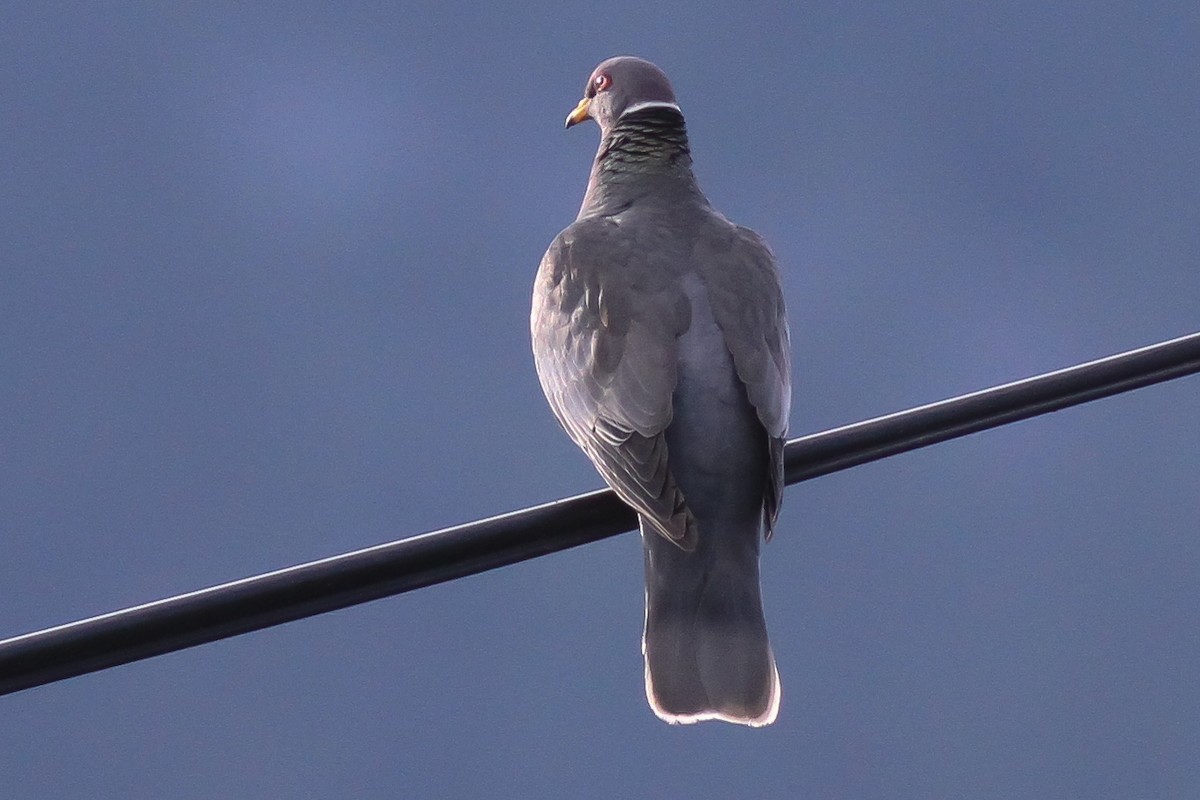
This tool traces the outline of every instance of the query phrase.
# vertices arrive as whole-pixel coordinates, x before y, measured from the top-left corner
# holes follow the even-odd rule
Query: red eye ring
[[[613,82],[609,74],[601,73],[594,78],[593,83],[594,87],[597,92],[603,91],[609,88]]]

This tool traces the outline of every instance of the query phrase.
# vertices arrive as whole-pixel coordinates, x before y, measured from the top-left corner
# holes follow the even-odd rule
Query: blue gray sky
[[[598,136],[593,126],[561,130],[594,64],[615,53],[647,56],[671,75],[689,123],[698,176],[714,205],[771,241],[784,268],[794,347],[796,436],[1200,330],[1200,8],[1193,0],[1153,3],[577,3],[495,6],[450,2],[365,4],[35,4],[2,12],[0,36],[0,637],[593,489],[601,482],[558,428],[541,398],[528,349],[528,296],[542,250],[576,213]],[[682,730],[661,724],[646,707],[641,681],[641,548],[633,535],[341,612],[0,698],[0,795],[6,798],[563,797],[1193,797],[1200,794],[1200,383],[1192,377],[793,486],[763,566],[768,617],[785,691],[778,725],[757,731],[712,723]]]

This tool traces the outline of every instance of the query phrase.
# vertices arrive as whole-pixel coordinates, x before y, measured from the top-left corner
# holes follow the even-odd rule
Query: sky
[[[781,262],[793,340],[793,437],[1200,331],[1200,7],[1192,0],[1144,3],[576,3],[494,5],[443,3],[25,4],[0,16],[0,638],[594,489],[602,482],[550,416],[534,374],[528,339],[529,292],[543,249],[576,214],[598,138],[594,125],[561,130],[595,63],[616,53],[646,56],[670,74],[688,122],[697,177],[716,208],[767,237]],[[634,534],[439,586],[0,698],[0,798],[574,797],[1116,798],[1200,796],[1200,378],[1186,378],[845,471],[789,488],[775,539],[763,549],[763,595],[784,692],[778,724],[758,731],[718,723],[667,727],[647,709],[641,681],[642,560]]]

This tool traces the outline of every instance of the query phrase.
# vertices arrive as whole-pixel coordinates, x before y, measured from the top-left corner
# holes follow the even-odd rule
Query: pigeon
[[[731,222],[711,207],[694,178],[684,119],[667,75],[651,62],[628,56],[605,60],[590,74],[583,98],[565,120],[569,128],[590,118],[599,124],[601,138],[579,215],[550,243],[535,280],[531,316],[532,347],[541,387],[558,421],[620,499],[637,511],[643,544],[646,606],[642,644],[646,695],[653,712],[668,723],[686,724],[715,719],[759,728],[776,720],[781,696],[779,676],[767,633],[760,589],[759,546],[772,535],[782,499],[784,451],[791,399],[789,335],[779,271],[773,254],[757,233]]]

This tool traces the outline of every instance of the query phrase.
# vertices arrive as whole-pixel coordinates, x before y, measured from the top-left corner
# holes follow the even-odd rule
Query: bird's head
[[[621,56],[605,60],[593,70],[586,85],[583,98],[567,117],[564,125],[568,128],[591,117],[600,126],[602,134],[606,134],[623,114],[643,108],[658,106],[679,110],[670,82],[660,68],[645,60],[630,56]]]

